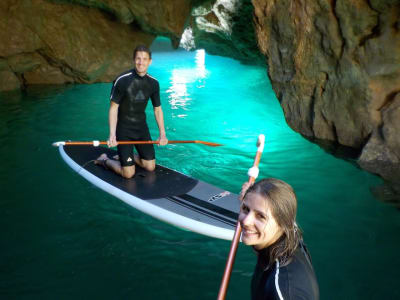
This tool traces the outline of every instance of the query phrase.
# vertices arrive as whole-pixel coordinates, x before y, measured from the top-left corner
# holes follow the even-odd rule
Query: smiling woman
[[[290,185],[278,179],[270,178],[262,180],[250,187],[246,183],[243,187],[245,193],[240,211],[239,220],[243,229],[242,240],[245,244],[251,246],[256,250],[258,257],[257,265],[252,280],[252,299],[319,299],[319,288],[308,251],[303,243],[301,233],[296,223],[297,200],[294,191]]]

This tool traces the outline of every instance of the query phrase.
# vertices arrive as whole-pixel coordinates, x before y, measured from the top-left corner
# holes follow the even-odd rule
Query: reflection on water
[[[181,109],[185,111],[189,110],[192,99],[190,92],[188,90],[188,85],[195,83],[197,88],[201,88],[205,86],[205,80],[207,76],[207,70],[205,64],[205,50],[197,50],[194,57],[195,63],[194,67],[190,68],[184,67],[177,67],[173,69],[171,73],[170,84],[169,88],[167,89],[168,99],[170,105],[172,110],[177,110]],[[174,116],[181,118],[185,118],[188,114],[180,112]]]
[[[167,91],[168,95],[169,102],[172,109],[186,109],[191,99],[189,94],[187,90],[187,84],[188,80],[184,73],[185,70],[177,69],[172,70],[172,75],[170,79],[170,86]]]
[[[204,79],[206,78],[207,72],[205,64],[205,50],[201,49],[196,51],[195,62],[196,60],[196,73],[198,78],[198,82],[201,84],[196,86],[199,88],[203,88],[205,86],[205,82]]]

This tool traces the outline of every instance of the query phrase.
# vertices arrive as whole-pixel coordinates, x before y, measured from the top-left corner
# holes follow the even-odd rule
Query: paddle
[[[233,266],[240,237],[242,229],[239,220],[236,226],[236,228],[232,242],[226,265],[217,299],[221,300],[225,299],[226,294]],[[258,167],[263,149],[264,148],[265,136],[260,134],[258,138],[257,145],[258,149],[254,160],[253,167],[249,169],[248,174],[249,176],[248,183],[253,184],[255,180],[258,176],[259,171]],[[241,197],[240,201],[244,200]]]
[[[55,147],[67,145],[92,145],[96,147],[100,145],[107,145],[107,141],[93,141],[89,142],[81,141],[60,141],[52,144]],[[168,144],[192,143],[198,144],[202,144],[204,145],[213,147],[222,146],[222,144],[219,144],[215,143],[196,140],[168,140]],[[117,143],[120,145],[135,144],[159,144],[159,141],[118,141]]]

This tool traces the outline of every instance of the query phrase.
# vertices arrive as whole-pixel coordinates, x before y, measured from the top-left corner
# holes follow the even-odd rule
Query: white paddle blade
[[[65,144],[65,142],[63,141],[58,141],[60,142],[55,142],[51,145],[55,147],[64,146]]]
[[[264,134],[260,134],[257,141],[258,152],[263,152],[265,140],[265,136]]]

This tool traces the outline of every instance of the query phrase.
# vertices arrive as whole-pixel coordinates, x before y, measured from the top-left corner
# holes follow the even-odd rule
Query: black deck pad
[[[116,191],[122,191],[128,194],[129,201],[124,193],[115,195],[138,209],[139,201],[144,201],[152,204],[161,209],[157,213],[151,208],[154,216],[169,223],[211,236],[227,239],[231,239],[238,219],[239,205],[238,196],[215,186],[162,166],[157,165],[155,171],[149,172],[137,166],[135,176],[130,179],[126,179],[110,170],[106,169],[101,165],[94,165],[94,161],[104,152],[111,159],[117,152],[106,147],[82,146],[64,146],[63,149],[68,158],[78,165],[73,167],[79,174],[82,169],[95,176],[94,178],[82,175],[99,187],[112,194]],[[201,223],[191,223],[184,218],[194,220]],[[174,213],[173,217],[168,217],[168,213]],[[207,224],[212,227],[205,227],[201,224]],[[147,213],[153,214],[148,210]]]
[[[64,146],[64,150],[72,159],[91,173],[110,184],[139,198],[144,200],[164,198],[186,194],[197,184],[198,180],[192,178],[180,173],[164,167],[157,165],[155,172],[149,172],[136,165],[136,172],[133,178],[126,179],[115,173],[99,165],[95,165],[92,161],[99,157],[102,153],[106,153],[109,158],[111,158],[118,153],[114,150],[104,147],[82,146]]]

